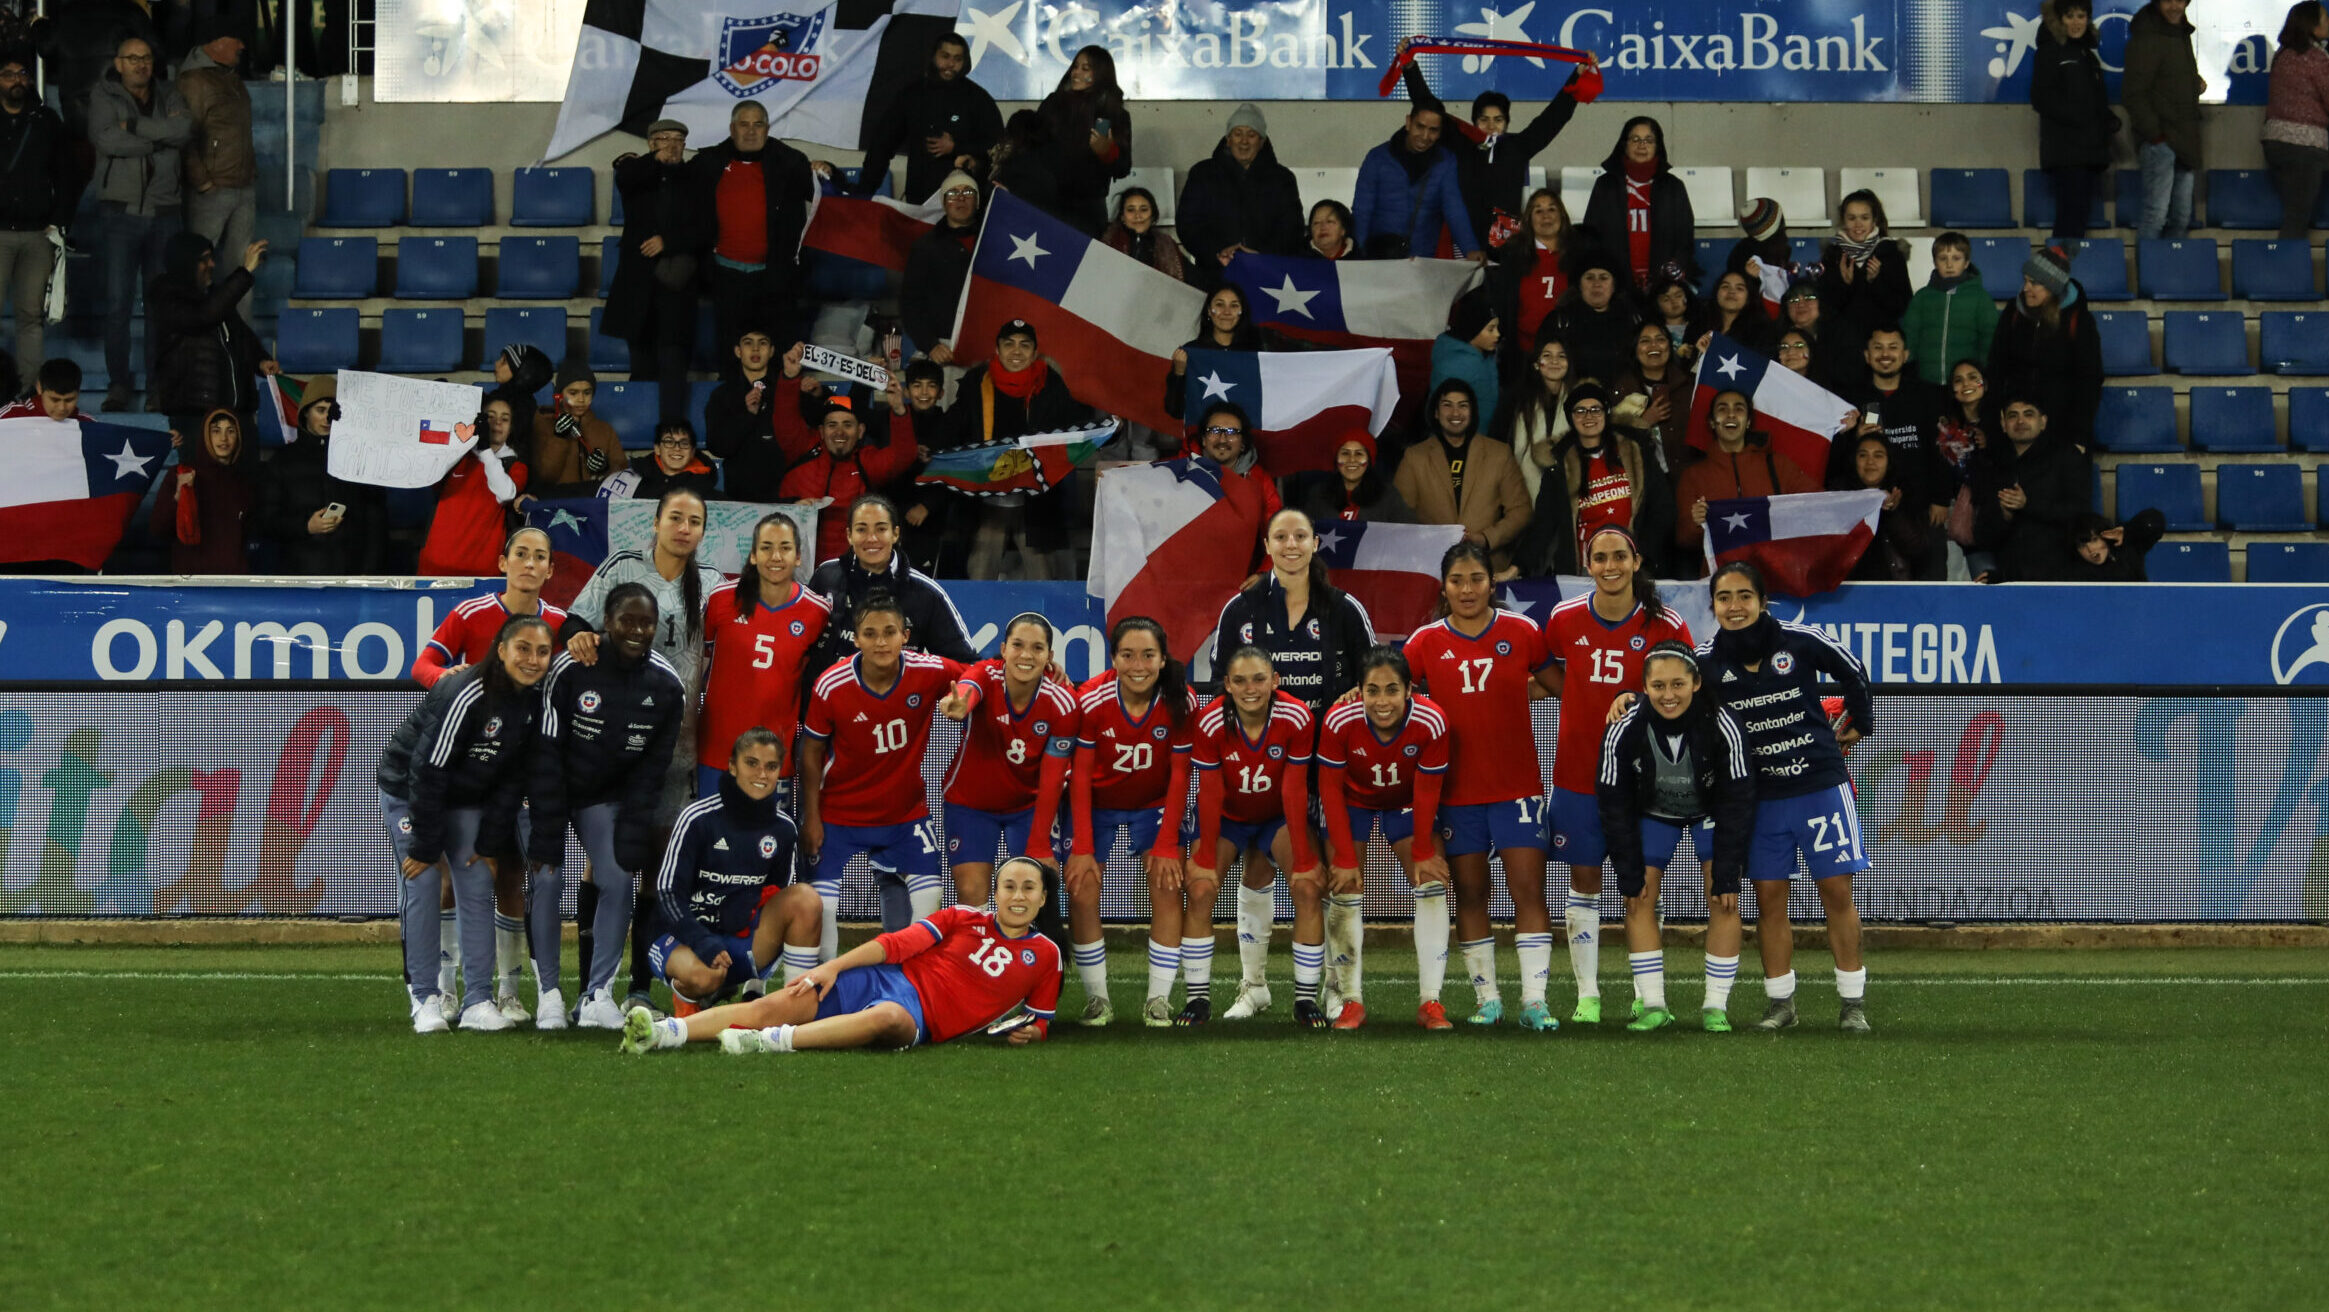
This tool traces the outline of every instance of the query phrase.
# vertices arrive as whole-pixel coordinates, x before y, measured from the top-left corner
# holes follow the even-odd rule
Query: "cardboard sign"
[[[333,478],[392,488],[432,487],[476,446],[475,421],[483,403],[481,387],[358,371],[341,370],[337,376],[337,398],[342,414],[332,425],[327,466]]]

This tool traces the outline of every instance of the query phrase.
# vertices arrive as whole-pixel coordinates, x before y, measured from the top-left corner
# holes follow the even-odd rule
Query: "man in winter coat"
[[[14,304],[16,358],[21,369],[32,369],[44,360],[45,305],[50,277],[59,255],[53,237],[71,221],[80,190],[65,129],[57,114],[41,103],[33,88],[34,62],[29,51],[0,52],[0,287]]]
[[[1981,581],[2031,581],[2056,577],[2067,565],[2072,553],[2070,526],[2087,508],[2089,492],[2088,464],[2074,448],[2047,436],[2048,418],[2029,396],[2010,398],[2001,410],[2005,441],[1983,448],[1975,457],[1971,474],[1977,552],[1995,556],[1990,570],[1974,569]]]
[[[1578,105],[1576,87],[1589,69],[1598,80],[1598,63],[1590,60],[1575,69],[1554,97],[1525,127],[1512,128],[1512,101],[1500,91],[1483,92],[1474,100],[1472,123],[1453,122],[1443,102],[1429,89],[1419,62],[1408,62],[1402,78],[1412,103],[1438,110],[1448,125],[1441,144],[1457,161],[1459,191],[1481,250],[1501,247],[1506,237],[1527,226],[1523,208],[1531,163],[1569,123]]]
[[[980,187],[969,173],[957,169],[946,177],[939,190],[943,215],[910,249],[900,288],[900,324],[914,348],[942,366],[953,363],[952,336],[961,299],[968,281],[982,210]]]
[[[157,79],[154,47],[134,36],[120,42],[111,71],[91,90],[88,124],[96,155],[95,185],[98,203],[104,300],[104,345],[109,383],[104,411],[127,410],[136,386],[129,357],[133,312],[140,286],[162,272],[165,244],[182,227],[181,153],[194,132],[190,111],[176,87]],[[145,355],[149,381],[157,358],[157,335],[147,334]]]
[[[633,381],[657,381],[661,419],[685,419],[688,405],[687,371],[695,340],[701,252],[706,236],[703,212],[695,205],[694,184],[685,161],[686,126],[668,118],[649,125],[647,153],[621,155],[614,163],[614,183],[623,200],[626,221],[619,245],[620,256],[602,315],[601,332],[630,344]]]
[[[758,102],[744,101],[732,110],[729,138],[698,153],[691,163],[696,209],[711,225],[709,268],[700,270],[711,289],[719,341],[734,342],[748,323],[776,324],[787,320],[799,281],[799,253],[811,199],[817,189],[816,175],[805,155],[770,136],[768,113]]]
[[[985,167],[988,152],[1003,136],[1003,120],[994,98],[969,77],[970,55],[968,43],[960,34],[950,31],[936,39],[922,79],[896,92],[865,142],[865,164],[856,183],[845,188],[859,195],[872,195],[888,175],[891,160],[902,153],[906,159],[905,183],[899,197],[910,204],[922,204],[957,169],[976,172]]]
[[[2199,99],[2207,87],[2192,49],[2193,28],[2186,17],[2189,0],[2151,0],[2129,20],[2120,93],[2141,165],[2143,206],[2138,228],[2139,237],[2183,237],[2190,226],[2193,181],[2202,159]]]
[[[1473,234],[1474,228],[1458,188],[1455,161],[1439,144],[1445,118],[1440,112],[1417,104],[1411,108],[1400,130],[1368,152],[1361,165],[1353,205],[1356,243],[1367,258],[1430,258],[1437,255],[1444,228],[1458,254],[1468,256],[1483,251]]]
[[[381,573],[385,551],[386,507],[383,489],[334,478],[329,471],[330,432],[340,413],[331,377],[311,379],[304,392],[298,439],[279,450],[263,470],[256,516],[257,534],[277,541],[279,571],[300,576],[348,576]]]
[[[1195,254],[1194,281],[1210,290],[1221,286],[1222,270],[1239,251],[1278,255],[1296,254],[1306,239],[1300,193],[1292,172],[1278,162],[1267,134],[1266,120],[1257,105],[1242,103],[1230,117],[1228,129],[1211,156],[1190,168],[1177,213],[1177,236]]]
[[[1509,445],[1477,435],[1476,401],[1468,384],[1451,378],[1433,390],[1424,420],[1427,435],[1407,450],[1393,481],[1394,490],[1413,508],[1418,523],[1460,524],[1467,539],[1487,547],[1495,570],[1505,569],[1512,545],[1528,525],[1532,509],[1521,472]]]
[[[186,227],[210,240],[216,250],[238,251],[251,244],[255,231],[257,170],[252,132],[252,104],[238,67],[246,44],[234,23],[213,15],[196,27],[196,46],[181,63],[177,84],[194,125],[184,153]],[[236,311],[247,320],[252,307],[247,289]]]
[[[258,408],[257,375],[278,372],[258,335],[235,309],[247,296],[268,248],[266,241],[252,241],[240,252],[240,262],[222,277],[215,274],[216,258],[209,240],[189,231],[171,236],[165,256],[165,272],[147,288],[147,332],[157,356],[151,392],[156,404],[182,432],[191,432],[204,414],[221,407],[237,414],[247,433]]]

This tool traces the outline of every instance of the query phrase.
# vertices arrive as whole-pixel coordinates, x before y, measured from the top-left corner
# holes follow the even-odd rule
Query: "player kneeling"
[[[1063,961],[1056,943],[1034,930],[1035,916],[1052,895],[1055,877],[1040,861],[1015,856],[997,867],[994,913],[959,905],[947,907],[899,931],[886,933],[806,973],[780,991],[755,1000],[658,1021],[646,1008],[634,1008],[627,1018],[622,1048],[637,1053],[717,1038],[727,1053],[782,1052],[819,1048],[904,1047],[945,1041],[991,1025],[1023,1002],[1032,1022],[1009,1032],[1015,1045],[1043,1039],[1056,1008],[1063,977]]]
[[[793,866],[797,830],[775,799],[784,768],[783,744],[771,730],[755,727],[738,735],[714,794],[685,808],[678,817],[654,887],[659,930],[649,949],[650,968],[671,987],[679,1016],[689,1015],[736,991],[757,996],[770,970],[781,962],[787,985],[817,963],[823,902],[808,884],[787,885]]]

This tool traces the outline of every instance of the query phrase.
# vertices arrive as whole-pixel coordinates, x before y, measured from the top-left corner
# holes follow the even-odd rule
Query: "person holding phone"
[[[299,440],[280,449],[264,468],[256,517],[259,535],[277,542],[279,572],[304,576],[373,574],[384,571],[386,512],[383,488],[339,479],[329,472],[329,446],[333,425],[341,416],[334,378],[322,377],[307,382],[299,418]]]
[[[1038,111],[1049,130],[1058,188],[1056,214],[1087,235],[1096,237],[1106,228],[1106,199],[1113,182],[1129,175],[1132,167],[1132,128],[1111,54],[1105,46],[1088,45],[1078,50],[1054,92],[1043,101]]]

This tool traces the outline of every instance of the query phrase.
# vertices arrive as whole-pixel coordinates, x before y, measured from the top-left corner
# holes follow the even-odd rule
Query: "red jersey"
[[[1624,620],[1613,624],[1600,618],[1591,608],[1591,593],[1559,604],[1545,622],[1546,644],[1551,658],[1565,662],[1554,770],[1554,787],[1566,791],[1594,796],[1609,705],[1619,693],[1640,687],[1644,657],[1649,648],[1669,639],[1692,642],[1686,625],[1669,610],[1649,618],[1638,605]]]
[[[1378,811],[1415,810],[1414,856],[1421,860],[1434,854],[1433,832],[1440,793],[1449,761],[1450,743],[1445,716],[1431,699],[1416,696],[1400,726],[1386,739],[1368,720],[1363,702],[1339,703],[1328,712],[1316,752],[1321,771],[1321,794],[1337,866],[1350,867],[1358,860],[1346,809],[1351,806]]]
[[[493,655],[495,638],[512,615],[498,594],[490,593],[468,599],[455,607],[443,620],[417,656],[410,675],[425,687],[431,687],[455,666],[477,664]],[[566,619],[566,610],[538,601],[538,613],[555,635]]]
[[[473,451],[444,476],[437,487],[437,500],[416,567],[422,576],[490,576],[498,571],[498,560],[508,532],[509,509],[492,488],[481,456]],[[530,467],[507,447],[500,456],[503,470],[513,488],[512,500],[527,487]]]
[[[837,662],[817,681],[801,728],[826,745],[827,758],[822,776],[820,821],[859,828],[906,824],[926,818],[929,814],[921,768],[936,707],[965,667],[949,659],[920,652],[902,652],[898,680],[879,696],[866,688],[859,678],[859,655]]]
[[[1413,633],[1403,650],[1417,680],[1444,714],[1451,740],[1449,773],[1443,800],[1447,805],[1477,805],[1540,796],[1542,784],[1529,704],[1532,676],[1550,659],[1542,630],[1521,615],[1493,609],[1484,630],[1475,636],[1461,632],[1452,618],[1439,620]]]
[[[1519,326],[1522,331],[1523,353],[1533,366],[1536,352],[1541,346],[1538,335],[1542,323],[1552,312],[1567,289],[1568,281],[1561,254],[1547,248],[1531,237],[1534,259],[1529,271],[1519,282]]]
[[[1610,525],[1630,530],[1634,517],[1632,483],[1612,443],[1605,442],[1598,450],[1584,455],[1581,465],[1582,486],[1577,497],[1575,516],[1580,548],[1588,545],[1594,533]]]
[[[1307,792],[1306,769],[1312,755],[1313,730],[1310,712],[1300,701],[1282,692],[1274,694],[1270,722],[1259,739],[1248,739],[1227,696],[1216,697],[1200,716],[1193,749],[1193,765],[1199,771],[1216,772],[1223,781],[1223,818],[1248,825],[1280,818],[1285,809],[1281,799],[1290,781],[1300,791]]]
[[[1126,811],[1162,808],[1165,812],[1155,850],[1177,857],[1195,732],[1202,708],[1194,692],[1185,692],[1185,709],[1177,730],[1165,712],[1161,688],[1141,717],[1131,717],[1124,707],[1115,672],[1110,669],[1086,682],[1079,691],[1079,733],[1072,785],[1075,799],[1073,853],[1093,856],[1095,840],[1092,817],[1094,810]]]
[[[898,964],[920,999],[928,1042],[937,1043],[986,1027],[1022,1001],[1045,1033],[1056,1011],[1064,969],[1056,943],[1037,931],[1015,939],[1004,934],[993,914],[960,905],[946,907],[902,930],[879,936],[887,961]]]
[[[749,728],[764,727],[776,733],[785,746],[784,778],[797,773],[793,750],[807,661],[830,621],[831,603],[817,592],[795,584],[793,599],[778,605],[756,604],[748,614],[742,613],[733,580],[714,588],[705,599],[703,635],[711,648],[704,703],[699,723],[698,764],[715,770],[727,767],[735,739]]]
[[[1063,680],[1045,677],[1025,711],[1012,708],[1000,660],[988,659],[970,666],[958,681],[976,689],[975,705],[965,722],[965,737],[946,778],[943,795],[946,802],[997,814],[1014,813],[1048,800],[1047,813],[1056,808],[1058,792],[1075,745],[1078,710],[1074,689]],[[1047,794],[1043,782],[1050,762],[1051,787]]]

